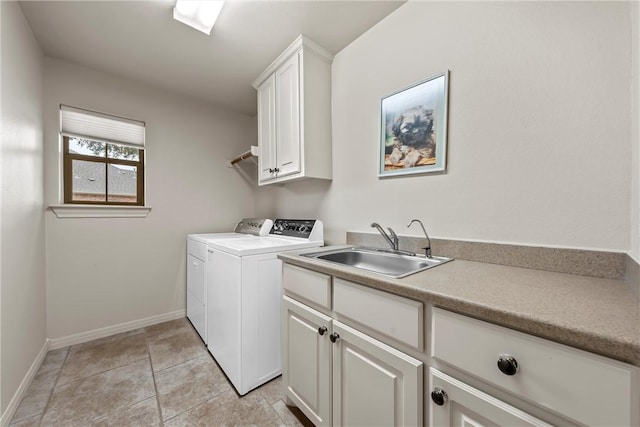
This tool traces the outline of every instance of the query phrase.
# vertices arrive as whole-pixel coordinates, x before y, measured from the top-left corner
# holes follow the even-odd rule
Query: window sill
[[[118,206],[96,205],[68,205],[51,205],[49,206],[58,218],[143,218],[147,216],[152,207],[136,206]]]

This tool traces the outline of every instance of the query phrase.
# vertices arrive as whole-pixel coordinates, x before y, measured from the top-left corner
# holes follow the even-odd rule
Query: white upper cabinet
[[[301,148],[300,119],[299,60],[300,54],[295,54],[278,69],[275,74],[276,96],[276,164],[277,170],[275,175],[279,178],[301,172]]]
[[[331,70],[332,54],[306,37],[301,35],[254,81],[253,86],[258,91],[258,143],[260,151],[259,160],[259,185],[277,183],[305,178],[331,179],[332,173],[331,148]]]
[[[260,154],[258,158],[259,175],[259,181],[261,182],[272,178],[271,171],[276,160],[276,148],[275,144],[276,140],[275,113],[275,75],[272,75],[259,86],[257,90],[258,108],[258,139],[260,142]]]

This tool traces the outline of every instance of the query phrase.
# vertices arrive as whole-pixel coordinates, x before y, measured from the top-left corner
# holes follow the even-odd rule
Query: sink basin
[[[304,254],[304,256],[326,261],[345,265],[385,275],[394,278],[401,278],[437,266],[453,260],[451,258],[437,257],[427,258],[423,256],[408,255],[380,250],[365,248],[354,247],[337,250]]]

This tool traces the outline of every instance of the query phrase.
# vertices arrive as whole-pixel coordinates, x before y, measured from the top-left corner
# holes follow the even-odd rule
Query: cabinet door
[[[334,371],[333,376],[333,424],[337,426],[371,426],[375,425],[394,426],[416,426],[422,424],[423,402],[423,363],[360,332],[334,320],[333,325],[333,332],[339,336],[333,348]]]
[[[435,398],[429,397],[430,406],[428,426],[471,426],[475,427],[486,426],[550,426],[547,423],[482,392],[435,369],[430,368],[429,383],[430,381],[429,393],[436,391]]]
[[[271,75],[257,90],[258,104],[258,143],[260,152],[258,157],[259,171],[259,182],[267,181],[276,177],[273,171],[276,167],[276,136],[275,101],[275,75]]]
[[[299,53],[294,55],[281,66],[275,73],[276,99],[276,136],[278,177],[299,173],[301,169],[300,106],[300,88]]]
[[[290,298],[285,295],[283,307],[284,312],[283,321],[283,381],[286,396],[316,425],[331,425],[331,375],[332,363],[331,344],[329,337],[331,330],[331,318],[300,303]]]

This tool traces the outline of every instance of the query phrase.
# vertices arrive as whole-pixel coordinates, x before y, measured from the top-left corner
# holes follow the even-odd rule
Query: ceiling
[[[304,34],[335,54],[401,5],[405,1],[272,1],[226,1],[210,37],[172,19],[173,0],[151,1],[21,1],[21,6],[41,47],[46,55],[90,67],[104,72],[150,84],[206,101],[250,116],[256,114],[256,94],[250,83],[300,34]]]

